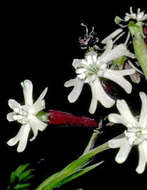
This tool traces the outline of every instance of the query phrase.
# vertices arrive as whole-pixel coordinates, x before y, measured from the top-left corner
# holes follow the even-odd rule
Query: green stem
[[[132,37],[133,37],[133,45],[137,60],[138,60],[138,62],[142,68],[143,71],[145,75],[146,80],[147,78],[147,46],[144,41],[144,37],[143,33],[142,24],[143,23],[139,22],[136,24],[134,22],[130,22],[128,26],[130,32]]]
[[[89,152],[84,154],[81,156],[79,158],[68,165],[62,170],[56,173],[49,177],[41,184],[35,189],[38,190],[51,190],[58,186],[58,184],[61,184],[60,186],[62,186],[62,182],[63,180],[68,178],[80,171],[84,170],[83,167],[87,165],[92,158],[99,153],[105,150],[109,149],[108,143],[105,143],[95,148]],[[95,167],[91,168],[94,169]],[[64,182],[63,184],[65,184]]]
[[[83,155],[87,153],[93,148],[96,141],[98,137],[98,136],[100,133],[98,129],[95,129],[93,132],[93,133],[88,144],[85,149],[83,153]]]

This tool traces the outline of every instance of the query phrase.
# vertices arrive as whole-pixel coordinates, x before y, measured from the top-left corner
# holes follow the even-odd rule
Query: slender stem
[[[103,144],[91,150],[90,152],[86,153],[78,158],[78,159],[74,161],[68,165],[62,170],[56,173],[49,177],[41,184],[35,189],[38,190],[44,190],[42,189],[50,190],[54,189],[55,186],[61,182],[61,181],[70,176],[76,171],[77,171],[77,165],[78,163],[82,163],[82,167],[83,167],[83,163],[87,164],[87,160],[89,160],[99,153],[110,148],[108,145],[107,141],[106,143]],[[78,168],[80,168],[80,165],[78,165]]]
[[[93,133],[88,144],[85,149],[83,153],[83,155],[89,152],[94,146],[99,134],[100,134],[99,129],[98,131],[98,127],[97,129],[93,130]]]

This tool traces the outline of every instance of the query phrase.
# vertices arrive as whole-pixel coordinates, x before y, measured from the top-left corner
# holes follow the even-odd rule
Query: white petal
[[[92,96],[91,103],[89,109],[89,111],[92,115],[96,110],[98,101],[97,96],[99,95],[95,94],[98,92],[95,90],[95,87],[92,82],[90,86],[91,88]]]
[[[123,30],[122,29],[118,29],[113,32],[108,36],[104,39],[103,39],[101,43],[105,44],[109,39],[112,39],[119,35]]]
[[[108,63],[113,60],[116,60],[117,58],[121,58],[119,57],[125,56],[129,57],[134,58],[134,54],[133,54],[127,50],[126,46],[123,44],[121,44],[117,46],[113,49],[104,57],[103,58],[101,61],[104,63]]]
[[[69,102],[73,103],[74,102],[77,100],[80,95],[83,88],[84,82],[81,80],[77,78],[70,80],[65,83],[64,85],[65,87],[69,87],[74,86],[74,87],[71,92],[68,96],[68,98]]]
[[[108,144],[110,148],[120,148],[120,147],[126,139],[126,137],[122,137],[124,138],[115,138],[108,141]]]
[[[125,162],[130,152],[132,147],[129,145],[128,141],[125,137],[123,138],[110,140],[108,143],[111,148],[116,148],[120,147],[120,149],[117,154],[115,160],[117,163],[121,163]]]
[[[139,161],[138,165],[136,169],[136,172],[140,174],[144,172],[146,166],[147,160],[147,141],[144,141],[144,142],[138,145],[139,155]]]
[[[101,83],[100,82],[98,78],[94,81],[94,82],[89,85],[92,86],[94,93],[96,96],[97,100],[99,100],[102,105],[107,108],[109,108],[113,106],[115,102],[112,98],[108,96],[106,92],[104,90]]]
[[[21,108],[20,107],[20,104],[16,101],[13,99],[9,99],[8,102],[9,107],[14,110],[17,109]]]
[[[33,91],[33,85],[31,81],[29,80],[25,80],[25,81],[21,83],[21,85],[23,89],[24,98],[25,102],[25,105],[32,105],[33,103],[33,99],[32,95]]]
[[[92,55],[88,55],[87,57],[86,55],[86,58],[88,65],[93,63],[93,56]]]
[[[17,114],[15,112],[11,112],[7,114],[7,119],[9,122],[14,121],[14,116]]]
[[[92,58],[92,62],[95,63],[96,63],[97,59],[97,54],[95,54],[91,55]]]
[[[111,51],[113,47],[113,41],[110,39],[109,39],[106,44],[105,50],[103,54],[100,56],[99,55],[98,61],[103,59],[103,57],[107,56],[108,53],[111,52]],[[101,63],[103,63],[102,61]]]
[[[27,143],[28,137],[30,130],[30,126],[28,125],[25,125],[21,126],[21,127],[18,133],[14,138],[10,139],[7,143],[9,146],[13,146],[17,143],[19,142],[17,150],[19,152],[23,152],[25,148]]]
[[[125,100],[117,100],[117,104],[116,104],[119,111],[121,115],[126,121],[128,124],[128,126],[132,127],[137,125],[137,120],[136,119],[132,114]]]
[[[75,73],[80,74],[86,71],[86,69],[84,68],[80,68],[75,71],[77,72]]]
[[[45,108],[45,101],[43,99],[45,96],[47,92],[48,88],[45,88],[44,90],[36,101],[31,107],[31,112],[36,115],[36,114]]]
[[[114,70],[108,69],[106,70],[110,72],[110,74],[113,74],[119,76],[124,76],[131,75],[135,73],[135,69],[128,69],[118,70]]]
[[[83,66],[82,61],[81,59],[74,59],[72,65],[76,70],[78,67],[79,67]]]
[[[76,78],[74,79],[72,79],[65,82],[64,85],[66,87],[71,87],[75,85],[75,80],[78,80]]]
[[[108,79],[111,80],[116,83],[124,89],[127,93],[131,93],[132,89],[132,86],[130,82],[128,82],[124,77],[123,78],[121,74],[123,74],[125,74],[123,70],[122,73],[120,72],[122,71],[118,71],[106,70],[103,75],[103,77]],[[130,73],[134,73],[132,72],[131,71],[135,71],[131,69],[131,70]],[[129,72],[128,70],[127,73]]]
[[[47,126],[47,124],[41,121],[36,117],[34,115],[30,115],[29,118],[29,122],[31,127],[33,131],[33,137],[29,140],[32,141],[36,138],[36,137],[38,133],[38,130],[41,131],[45,130]]]
[[[21,127],[25,127],[24,128],[22,132],[21,138],[20,138],[17,150],[19,152],[23,152],[25,149],[27,144],[28,138],[30,131],[30,126],[28,125],[26,125]]]
[[[127,126],[127,122],[126,121],[122,116],[118,114],[112,113],[113,114],[109,114],[108,117],[109,121],[115,123],[124,124],[122,125]]]
[[[140,119],[139,122],[141,127],[143,128],[147,128],[147,95],[145,93],[141,92],[139,94],[142,102],[142,106],[140,115]]]
[[[97,100],[96,98],[92,97],[89,109],[89,113],[94,114],[96,110],[98,101]]]

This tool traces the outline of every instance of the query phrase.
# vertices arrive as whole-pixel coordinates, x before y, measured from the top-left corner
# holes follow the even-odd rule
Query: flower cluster
[[[85,56],[85,59],[74,59],[73,64],[72,64],[76,71],[77,77],[68,81],[65,83],[65,87],[69,87],[73,86],[74,87],[71,93],[69,94],[68,99],[71,102],[75,102],[78,98],[82,90],[84,83],[88,83],[90,86],[92,94],[92,98],[89,110],[90,113],[95,113],[98,101],[104,106],[104,107],[109,108],[113,106],[115,102],[115,100],[110,97],[105,91],[103,88],[102,83],[103,79],[107,79],[112,81],[116,83],[122,87],[127,93],[131,93],[132,87],[131,83],[127,81],[124,77],[124,76],[134,74],[136,70],[132,69],[127,69],[117,70],[109,69],[110,65],[111,65],[113,60],[117,60],[119,58],[123,56],[127,57],[134,58],[134,54],[130,52],[127,48],[125,44],[114,45],[112,38],[116,37],[120,31],[121,30],[119,30],[109,36],[102,41],[102,43],[106,43],[104,52],[100,55],[99,56],[96,52],[92,52]]]
[[[130,13],[126,13],[124,19],[119,18],[121,17],[116,16],[115,19],[116,24],[118,24],[123,27],[125,27],[125,25],[121,25],[120,22],[129,22],[131,20],[135,20],[137,22],[141,22],[147,20],[147,14],[145,14],[143,10],[142,12],[139,7],[137,10],[137,13],[134,13],[132,7],[130,7]]]
[[[110,140],[106,143],[109,148],[120,148],[115,159],[117,163],[121,163],[125,162],[131,150],[134,146],[138,148],[139,156],[139,162],[136,171],[139,173],[143,173],[145,169],[147,161],[147,96],[145,92],[140,92],[139,94],[141,99],[142,105],[141,111],[139,116],[134,116],[128,106],[128,105],[124,99],[119,99],[109,94],[108,85],[110,81],[118,85],[128,94],[132,94],[132,82],[137,83],[141,83],[141,78],[147,77],[147,45],[147,36],[147,14],[146,14],[138,8],[137,13],[133,12],[132,7],[130,7],[130,13],[126,13],[124,19],[116,16],[115,21],[120,27],[102,40],[97,37],[93,26],[90,33],[86,25],[82,24],[86,29],[86,33],[83,38],[79,38],[79,42],[81,46],[81,49],[86,50],[83,59],[74,59],[72,65],[75,70],[75,77],[65,82],[64,87],[72,87],[72,89],[68,96],[69,102],[74,103],[79,98],[85,84],[89,84],[92,96],[89,108],[89,112],[92,114],[96,113],[98,103],[99,103],[106,108],[110,108],[116,104],[116,106],[120,114],[112,113],[108,115],[108,119],[111,123],[125,125],[126,129],[122,134],[117,137]],[[48,90],[46,87],[44,90],[35,102],[33,100],[33,83],[29,80],[24,80],[21,84],[23,90],[24,100],[24,104],[19,103],[13,99],[9,99],[8,104],[13,111],[7,114],[7,119],[9,122],[16,121],[21,125],[18,134],[7,142],[8,146],[13,146],[18,143],[17,151],[22,152],[25,150],[31,131],[34,136],[29,140],[32,141],[37,137],[39,131],[44,131],[48,124],[54,125],[67,124],[83,126],[98,128],[100,125],[93,119],[85,117],[74,116],[74,115],[64,112],[52,110],[46,113],[42,111],[45,109],[45,103],[44,98]],[[120,43],[121,37],[125,34],[124,27],[128,27],[127,36],[126,40]],[[101,44],[102,48],[99,49],[98,42]]]

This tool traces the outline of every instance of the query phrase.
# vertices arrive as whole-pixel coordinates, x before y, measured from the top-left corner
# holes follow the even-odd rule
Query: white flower
[[[83,87],[84,83],[88,83],[90,86],[92,93],[92,98],[89,110],[90,113],[94,113],[96,109],[98,101],[104,106],[104,107],[109,108],[113,106],[115,102],[111,97],[107,95],[103,88],[100,80],[101,78],[105,78],[113,81],[122,87],[127,93],[131,93],[132,87],[132,86],[124,77],[124,76],[132,74],[135,72],[134,69],[122,70],[112,70],[107,68],[109,63],[113,60],[114,60],[122,56],[125,56],[134,58],[133,54],[129,52],[124,44],[121,44],[113,48],[113,44],[111,39],[109,38],[110,39],[106,39],[106,48],[104,52],[98,57],[96,53],[94,54],[89,54],[84,58],[86,59],[74,59],[73,63],[73,67],[74,67],[76,71],[77,77],[68,81],[65,83],[65,87],[74,87],[70,94],[69,93],[68,100],[71,102],[75,102],[78,98],[79,97]]]
[[[43,131],[47,126],[47,124],[39,120],[36,116],[39,112],[45,108],[45,102],[43,99],[45,96],[47,92],[47,88],[43,91],[37,100],[33,103],[33,99],[32,95],[33,91],[33,86],[31,81],[29,80],[25,80],[25,81],[21,83],[23,90],[25,104],[23,105],[20,104],[16,101],[12,99],[9,99],[8,103],[9,107],[14,111],[12,112],[7,114],[7,120],[11,122],[12,121],[16,121],[20,123],[22,125],[18,133],[14,138],[10,139],[7,143],[9,146],[13,146],[18,143],[18,146],[17,151],[19,152],[23,152],[26,147],[29,134],[32,129],[33,135],[33,137],[29,140],[32,141],[36,138],[36,137],[38,133],[38,130]]]
[[[122,22],[120,21],[126,22],[130,21],[132,19],[137,21],[138,22],[144,21],[147,20],[147,14],[145,14],[143,10],[142,13],[139,7],[137,10],[137,13],[133,13],[132,7],[130,7],[130,13],[126,13],[124,19],[119,18],[121,17],[116,16],[115,20],[116,24],[120,24],[121,25],[119,26],[125,27],[125,24],[124,26],[119,23]]]
[[[139,162],[137,167],[136,170],[139,174],[144,172],[147,161],[147,96],[144,92],[140,92],[140,97],[142,102],[142,106],[141,110],[140,115],[139,117],[134,117],[131,112],[127,104],[124,100],[118,100],[117,103],[117,107],[121,115],[113,113],[108,116],[109,121],[113,122],[114,123],[120,123],[127,127],[122,137],[113,139],[108,142],[109,146],[112,148],[120,148],[115,159],[117,163],[124,163],[127,158],[133,146],[138,146],[139,156]]]

